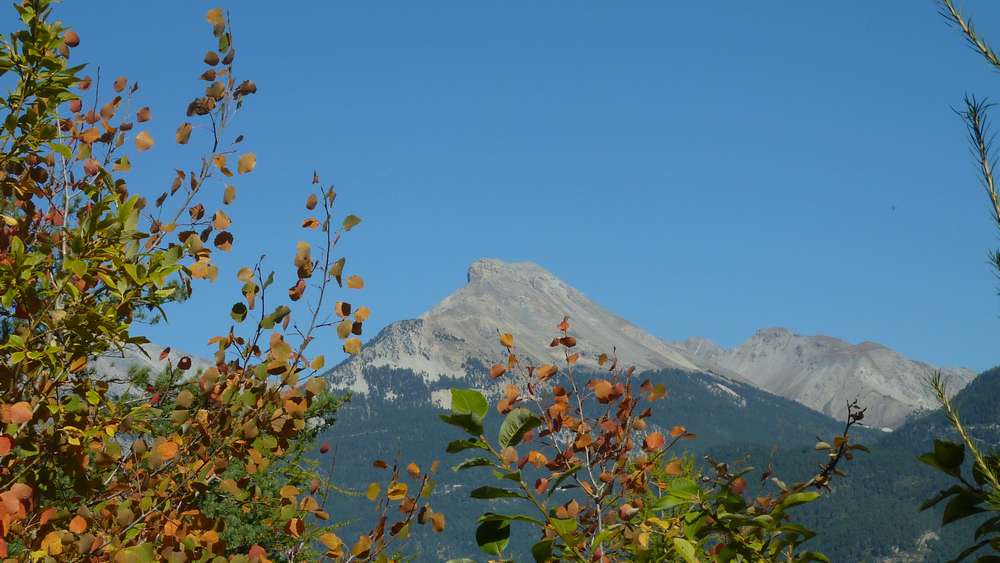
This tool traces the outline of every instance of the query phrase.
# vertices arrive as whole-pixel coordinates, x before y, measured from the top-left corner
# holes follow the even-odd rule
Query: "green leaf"
[[[934,456],[939,466],[944,469],[950,469],[959,468],[964,461],[965,455],[965,450],[964,445],[948,441],[935,439],[934,444]]]
[[[672,480],[666,494],[658,499],[654,506],[654,510],[660,511],[668,509],[681,504],[690,504],[696,502],[700,499],[701,491],[697,484],[691,479],[686,477],[683,477]]]
[[[522,494],[509,490],[497,487],[487,486],[482,486],[470,492],[470,497],[478,499],[512,498],[519,498],[523,499],[527,498]]]
[[[820,493],[816,492],[799,492],[788,495],[780,503],[782,508],[787,508],[811,502],[820,496]]]
[[[481,550],[488,554],[499,556],[508,545],[510,534],[509,520],[489,519],[481,522],[476,530],[476,541]]]
[[[942,518],[942,526],[950,523],[984,511],[984,509],[978,506],[983,500],[979,497],[964,491],[953,498],[946,506]]]
[[[457,453],[464,450],[471,449],[476,449],[489,450],[485,443],[478,439],[462,439],[460,440],[455,440],[449,443],[446,449],[447,453]]]
[[[699,560],[696,555],[695,547],[691,542],[683,538],[677,537],[673,539],[674,547],[678,555],[680,555],[683,560],[688,563],[699,563]]]
[[[474,467],[491,466],[493,465],[492,461],[484,457],[474,458],[468,459],[452,467],[452,471],[458,471]]]
[[[359,224],[361,222],[361,218],[352,214],[345,217],[343,221],[343,227],[345,231],[349,231]]]
[[[561,518],[550,517],[549,521],[557,532],[562,535],[572,534],[577,528],[577,523],[576,519],[572,518],[561,519]]]
[[[531,413],[528,409],[522,408],[517,408],[510,411],[507,415],[502,424],[499,432],[498,443],[501,448],[518,445],[527,432],[541,425],[541,421]]]
[[[476,416],[481,420],[484,419],[489,409],[488,403],[483,395],[477,391],[469,389],[461,389],[453,388],[451,391],[451,407],[452,413],[460,415],[469,414]]]
[[[537,563],[544,563],[553,559],[553,540],[549,539],[538,542],[532,546],[531,551],[532,555]]]
[[[468,433],[474,436],[479,436],[483,434],[483,430],[482,420],[477,420],[472,414],[466,414],[458,415],[455,414],[451,415],[439,415],[439,418],[446,423],[460,428],[464,430]]]
[[[919,508],[920,511],[933,507],[941,501],[948,497],[959,493],[963,491],[963,488],[959,485],[954,485],[948,489],[940,491],[932,497],[923,502]]]

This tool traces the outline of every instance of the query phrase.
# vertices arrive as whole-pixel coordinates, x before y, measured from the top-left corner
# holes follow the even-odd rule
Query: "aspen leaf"
[[[179,448],[178,444],[171,440],[165,440],[156,445],[155,452],[165,460],[173,459],[178,454]]]
[[[654,432],[647,435],[644,440],[644,448],[648,451],[653,451],[661,449],[665,444],[665,439],[662,433],[658,432]]]
[[[247,282],[251,280],[253,276],[253,270],[247,267],[242,267],[237,273],[237,279],[243,282]]]
[[[665,469],[666,474],[670,476],[677,476],[683,474],[683,462],[679,459],[675,459],[668,463]]]
[[[681,436],[686,432],[686,427],[679,425],[677,425],[672,428],[670,432],[670,436],[675,438]]]
[[[332,265],[329,272],[330,276],[334,277],[338,283],[339,286],[342,286],[342,276],[343,270],[346,260],[345,258],[340,258]]]
[[[334,310],[335,314],[342,318],[344,318],[350,315],[352,308],[351,304],[347,302],[337,301],[334,306]]]
[[[415,479],[419,477],[421,473],[419,466],[415,463],[411,463],[407,465],[407,472],[410,476],[410,477]]]
[[[371,501],[374,501],[378,496],[381,490],[380,484],[372,482],[368,487],[366,493],[367,498]]]
[[[408,490],[408,484],[396,482],[391,484],[387,490],[387,497],[389,500],[398,501],[406,497]]]
[[[340,339],[345,339],[349,337],[352,331],[353,323],[349,319],[345,319],[338,323],[336,327],[336,331]]]
[[[344,352],[353,355],[355,355],[359,353],[361,349],[361,341],[357,338],[350,338],[344,343],[343,348]]]
[[[254,170],[256,163],[256,157],[254,153],[246,153],[239,158],[237,168],[238,173],[245,174]]]
[[[141,152],[150,149],[154,143],[153,139],[149,133],[145,131],[142,131],[137,134],[135,138],[135,142],[137,149]]]
[[[236,191],[235,187],[231,185],[227,185],[224,190],[223,198],[223,202],[226,206],[230,204],[235,200],[236,196]]]
[[[306,208],[309,210],[313,210],[316,206],[318,202],[317,196],[313,193],[308,196],[306,202]]]
[[[365,535],[361,535],[358,540],[352,548],[352,553],[355,557],[362,558],[369,552],[372,545],[372,542],[369,536]]]
[[[506,371],[506,367],[501,364],[496,364],[491,367],[490,374],[491,378],[497,378],[503,375]]]
[[[319,540],[327,550],[327,554],[332,557],[340,557],[344,554],[342,552],[343,544],[342,540],[333,532],[325,532],[319,536]]]
[[[361,323],[365,322],[370,316],[371,312],[369,308],[365,306],[361,306],[356,310],[355,315],[355,320]]]
[[[570,326],[568,320],[569,322],[569,318],[567,315],[560,323],[557,328],[559,330],[564,332],[568,330]]]
[[[343,221],[343,227],[345,231],[349,231],[359,224],[361,222],[361,218],[357,216],[352,214],[347,216]]]
[[[138,123],[145,122],[151,120],[151,111],[148,106],[144,106],[136,114]]]
[[[192,124],[185,122],[180,125],[177,130],[175,134],[175,138],[177,143],[182,144],[186,144],[189,142],[190,136],[192,132]]]
[[[29,422],[33,417],[32,407],[28,402],[22,401],[9,405],[3,405],[2,417],[4,422],[18,424]]]
[[[92,143],[98,140],[101,136],[100,131],[96,128],[89,128],[82,133],[80,139],[85,143]]]
[[[213,25],[224,25],[225,21],[223,12],[221,8],[214,8],[206,11],[206,21]]]
[[[303,221],[302,226],[304,228],[317,229],[320,225],[319,220],[314,217],[309,217]]]
[[[612,384],[606,380],[602,379],[592,382],[592,389],[597,400],[602,403],[610,402],[614,390]]]
[[[353,289],[360,289],[364,287],[364,281],[360,276],[356,275],[352,275],[347,278],[347,287]]]
[[[10,453],[13,447],[13,442],[11,438],[7,436],[0,436],[0,456],[4,456]]]
[[[213,220],[213,227],[218,230],[224,230],[228,228],[231,224],[231,219],[222,211],[220,210],[215,212]]]
[[[430,515],[433,530],[439,533],[444,531],[445,527],[445,516],[443,513],[435,512]]]
[[[550,364],[542,364],[544,365],[537,367],[534,373],[541,381],[546,381],[556,374],[557,369],[554,365]]]
[[[325,359],[323,355],[317,355],[311,362],[309,367],[313,370],[318,370],[323,368],[325,364]]]
[[[510,333],[502,333],[499,338],[501,345],[509,349],[509,348],[513,347],[514,343],[514,336]]]
[[[81,534],[86,531],[88,525],[86,519],[79,515],[75,515],[71,520],[69,524],[69,530],[75,534]]]

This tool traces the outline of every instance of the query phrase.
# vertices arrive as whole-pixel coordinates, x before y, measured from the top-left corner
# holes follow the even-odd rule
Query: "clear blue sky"
[[[235,25],[238,70],[260,87],[233,130],[247,133],[246,147],[259,155],[256,173],[238,180],[239,197],[232,211],[237,250],[222,263],[231,269],[213,286],[200,285],[192,307],[174,311],[170,325],[153,330],[156,340],[203,354],[207,337],[228,330],[228,308],[238,295],[233,272],[261,252],[289,264],[313,168],[338,185],[340,205],[366,220],[342,248],[368,283],[363,301],[374,309],[370,329],[418,315],[463,284],[467,263],[484,256],[536,261],[601,304],[666,339],[702,334],[728,346],[767,326],[881,342],[917,359],[981,369],[997,364],[1000,300],[984,254],[996,238],[964,138],[963,126],[952,112],[965,93],[1000,94],[1000,81],[943,22],[931,0],[877,2],[528,2],[226,2]],[[150,127],[158,148],[135,159],[134,188],[155,195],[169,184],[174,166],[193,156],[170,145],[188,100],[199,92],[200,58],[212,39],[202,15],[211,4],[192,2],[73,2],[58,8],[62,19],[76,26],[82,38],[78,59],[101,64],[105,76],[124,74],[140,81],[155,118]],[[1000,4],[982,0],[965,2],[984,32],[1000,41]]]

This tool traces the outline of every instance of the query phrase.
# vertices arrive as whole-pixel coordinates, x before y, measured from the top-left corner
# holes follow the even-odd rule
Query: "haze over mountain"
[[[761,329],[744,343],[729,351],[704,338],[691,338],[678,344],[701,365],[708,369],[721,369],[736,372],[759,387],[792,399],[836,418],[843,418],[846,401],[856,398],[868,409],[866,422],[874,426],[896,428],[913,412],[936,408],[936,401],[925,383],[928,376],[940,369],[952,392],[957,392],[977,376],[973,371],[960,368],[940,368],[921,362],[910,360],[879,344],[872,342],[853,344],[827,336],[801,336],[783,328]]]

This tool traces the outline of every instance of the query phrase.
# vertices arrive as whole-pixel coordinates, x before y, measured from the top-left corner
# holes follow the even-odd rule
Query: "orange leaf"
[[[496,364],[492,366],[490,372],[490,376],[494,379],[503,375],[506,371],[506,367],[501,364]]]
[[[85,532],[88,526],[86,519],[79,515],[75,515],[69,524],[69,530],[75,534],[81,534]]]
[[[665,439],[662,433],[658,432],[654,432],[647,435],[644,440],[644,448],[648,451],[653,451],[661,449],[665,444]]]
[[[29,403],[23,401],[8,405],[4,405],[1,418],[7,423],[12,423],[19,424],[29,422],[33,416],[32,408]]]
[[[514,343],[514,338],[512,334],[508,333],[504,333],[500,335],[500,341],[501,345],[509,349],[509,348],[513,347]]]
[[[227,185],[224,190],[223,203],[227,205],[231,203],[235,200],[236,195],[236,191],[235,187],[231,185]]]
[[[679,459],[675,459],[668,463],[665,470],[667,475],[674,476],[680,475],[684,473],[683,466],[683,462]]]
[[[140,152],[150,149],[154,143],[153,139],[149,133],[144,130],[136,135],[135,139],[135,143],[137,148]]]
[[[410,477],[415,479],[419,477],[421,473],[419,466],[415,463],[411,463],[407,465],[407,472],[410,476]]]
[[[12,450],[13,446],[13,442],[11,438],[7,436],[0,436],[0,456],[4,456],[8,454]]]
[[[364,281],[359,275],[353,275],[347,278],[347,287],[353,289],[360,289],[364,287]]]
[[[225,18],[222,9],[218,8],[214,8],[207,11],[206,16],[206,20],[213,25],[223,25],[225,22]]]
[[[254,153],[246,153],[239,158],[237,168],[238,173],[243,174],[253,171],[256,165],[256,157]]]
[[[546,381],[556,374],[557,369],[554,365],[550,364],[544,364],[535,369],[535,374],[541,381]]]
[[[231,224],[231,219],[222,211],[220,210],[215,212],[213,220],[213,225],[215,229],[220,230],[224,230],[228,228]]]
[[[362,558],[369,552],[372,545],[372,542],[369,536],[365,535],[361,535],[355,544],[352,549],[352,553],[355,557]]]
[[[679,425],[672,427],[670,432],[670,436],[675,438],[683,435],[686,431],[686,427]]]
[[[156,453],[160,455],[165,461],[173,458],[178,454],[179,446],[176,442],[169,440],[163,440],[155,448]]]

